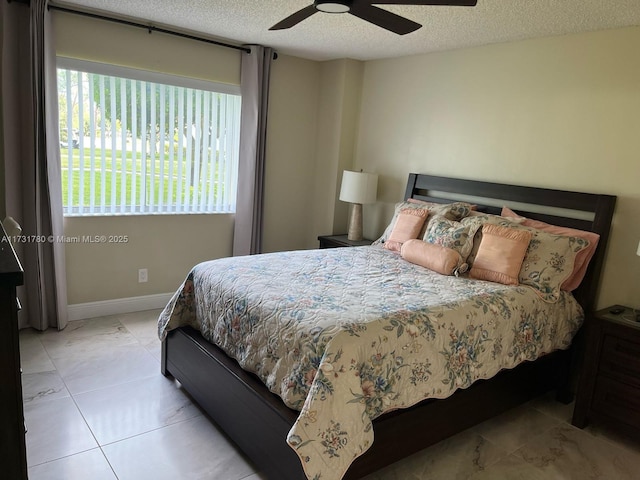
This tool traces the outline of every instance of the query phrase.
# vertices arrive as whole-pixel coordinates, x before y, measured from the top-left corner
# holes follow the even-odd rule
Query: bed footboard
[[[162,373],[166,376],[174,376],[212,419],[254,462],[257,468],[269,478],[287,480],[301,480],[305,478],[299,458],[286,442],[288,432],[297,417],[297,412],[286,407],[278,397],[267,390],[257,378],[241,369],[237,363],[228,357],[217,347],[206,342],[197,331],[191,328],[181,328],[170,332],[162,345]]]
[[[305,476],[298,457],[285,441],[287,434],[299,413],[288,408],[254,376],[244,371],[219,348],[210,344],[192,327],[184,327],[169,332],[162,346],[162,373],[177,379],[196,401],[268,478],[280,480],[305,480]],[[444,400],[427,400],[411,408],[385,414],[374,421],[375,440],[371,448],[353,463],[344,478],[356,479],[382,468],[479,423],[554,389],[563,390],[571,355],[571,351],[558,351],[543,357],[534,362],[526,362],[513,369],[503,371],[490,380],[482,380]]]

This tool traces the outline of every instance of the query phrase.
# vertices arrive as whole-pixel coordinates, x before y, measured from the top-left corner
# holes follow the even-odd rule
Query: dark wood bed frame
[[[276,480],[301,480],[306,478],[299,459],[286,442],[286,436],[299,413],[288,408],[253,375],[242,370],[236,362],[189,326],[170,331],[162,346],[162,374],[176,378],[212,419],[245,453],[268,478]],[[572,353],[571,349],[546,355],[533,362],[526,362],[511,370],[504,370],[490,380],[479,381],[443,400],[425,400],[414,407],[385,414],[374,421],[375,440],[371,448],[353,463],[344,478],[357,479],[555,388],[559,399],[569,401],[572,395],[569,379]],[[573,293],[586,311],[593,309],[608,238],[616,197],[608,195],[582,193],[414,174],[410,174],[405,197],[445,203],[458,199],[478,204],[478,211],[499,214],[503,204],[527,217],[600,234],[599,245],[581,286]],[[520,204],[564,209],[587,214],[580,217],[542,213],[535,207],[530,211]]]

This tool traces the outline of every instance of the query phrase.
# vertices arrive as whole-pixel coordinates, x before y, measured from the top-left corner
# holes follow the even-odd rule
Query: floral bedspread
[[[567,348],[583,319],[582,310],[572,296],[564,292],[557,303],[546,303],[528,286],[517,287],[441,275],[403,260],[399,255],[377,246],[286,252],[215,260],[196,265],[159,317],[159,334],[162,339],[168,330],[187,324],[199,329],[205,338],[221,347],[245,369],[257,374],[288,406],[301,412],[286,441],[298,454],[309,479],[324,480],[340,479],[354,459],[370,447],[374,438],[371,420],[385,412],[412,405],[426,398],[444,398],[480,379],[489,378],[500,371],[554,350]]]

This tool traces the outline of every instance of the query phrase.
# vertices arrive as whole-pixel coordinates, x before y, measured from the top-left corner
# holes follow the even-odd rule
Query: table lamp
[[[348,230],[348,239],[354,241],[359,241],[363,239],[362,232],[362,204],[375,203],[376,199],[378,175],[364,172],[357,172],[344,170],[342,178],[339,200],[351,203],[351,207]]]

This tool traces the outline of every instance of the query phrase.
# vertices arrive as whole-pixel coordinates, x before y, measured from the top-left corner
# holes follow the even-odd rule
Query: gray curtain
[[[55,56],[51,17],[46,7],[47,0],[31,0],[29,7],[13,3],[3,9],[3,22],[5,12],[21,28],[11,28],[8,33],[3,30],[2,71],[2,98],[12,99],[9,105],[3,102],[4,197],[7,214],[12,216],[21,224],[25,238],[34,239],[19,244],[18,254],[25,270],[25,285],[19,294],[24,309],[20,314],[20,327],[31,326],[39,330],[55,327],[62,330],[68,321],[64,244],[56,240],[63,235],[63,222],[58,131],[57,94]]]
[[[270,70],[274,52],[272,48],[250,45],[251,53],[242,53],[241,74],[241,92],[242,98],[239,164],[233,250],[234,256],[262,253],[262,226],[267,118]]]

